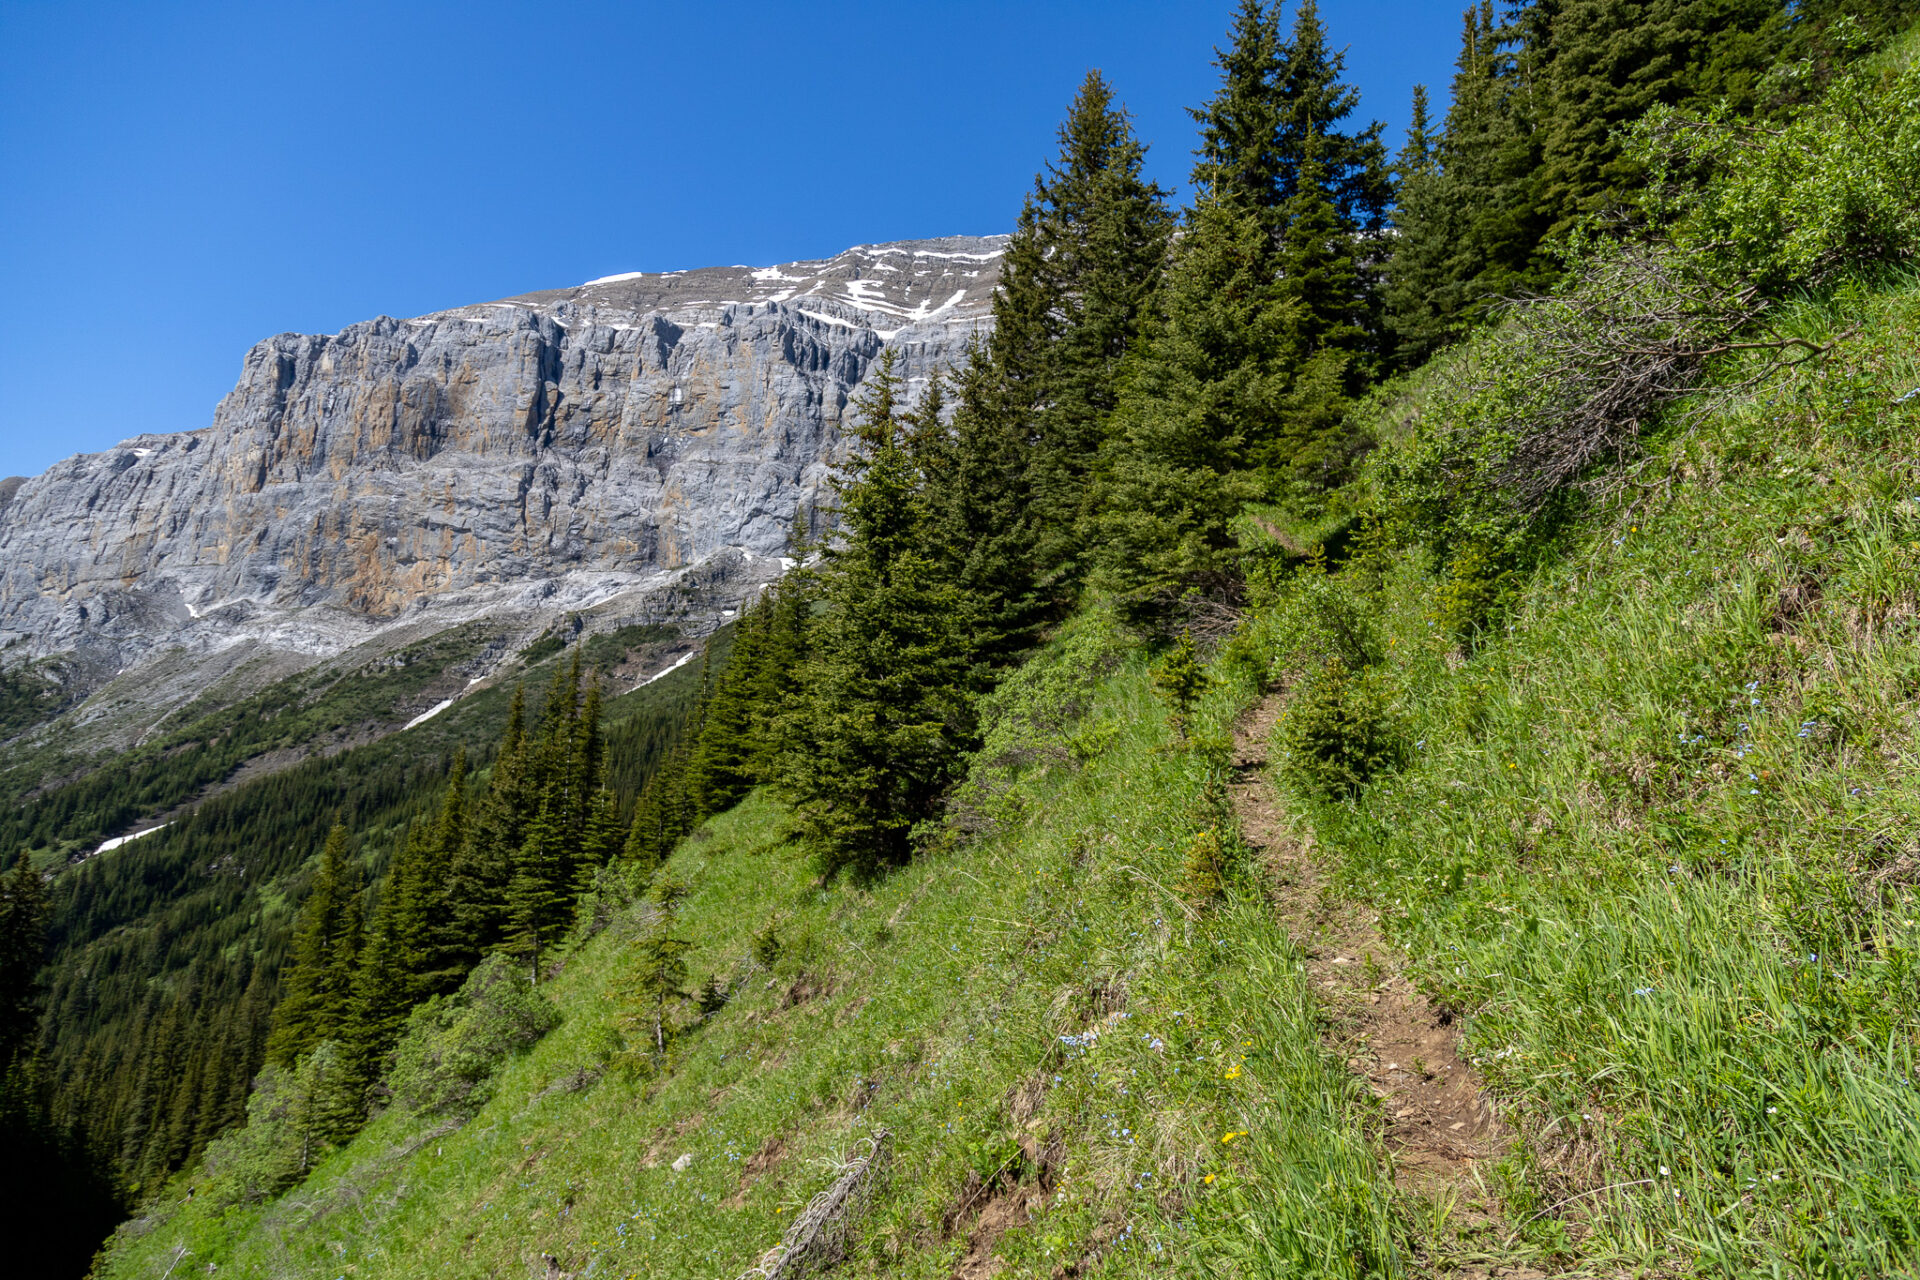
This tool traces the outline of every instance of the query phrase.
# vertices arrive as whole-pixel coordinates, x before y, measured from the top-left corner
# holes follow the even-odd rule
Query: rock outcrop
[[[825,261],[620,276],[407,320],[379,317],[331,336],[281,335],[258,344],[206,430],[136,437],[105,453],[76,456],[25,482],[0,482],[0,648],[10,660],[59,654],[106,677],[167,651],[218,651],[243,642],[323,658],[393,628],[462,620],[507,606],[548,614],[665,589],[688,571],[749,586],[774,574],[796,506],[815,503],[835,454],[849,397],[884,346],[894,346],[911,381],[961,358],[969,334],[986,323],[1004,237],[960,237],[855,248]]]

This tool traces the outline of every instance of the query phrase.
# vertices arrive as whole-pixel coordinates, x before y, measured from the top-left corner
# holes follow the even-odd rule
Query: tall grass
[[[1224,897],[1205,903],[1182,887],[1192,841],[1222,838],[1219,757],[1175,746],[1145,664],[1096,613],[1079,619],[1003,693],[973,841],[927,858],[869,890],[820,886],[783,836],[780,810],[760,795],[712,821],[678,850],[669,870],[693,890],[679,911],[696,983],[715,972],[735,993],[717,1015],[686,1032],[664,1074],[627,1071],[621,1038],[641,907],[576,948],[548,990],[564,1016],[560,1028],[504,1071],[494,1100],[463,1128],[391,1111],[276,1203],[222,1210],[174,1191],[114,1242],[103,1276],[159,1276],[182,1247],[192,1268],[288,1277],[518,1275],[548,1254],[584,1276],[723,1277],[741,1271],[831,1177],[829,1162],[879,1126],[893,1131],[892,1173],[862,1229],[853,1274],[946,1277],[967,1249],[979,1201],[994,1193],[1030,1197],[1036,1216],[995,1243],[1006,1275],[1129,1274],[1382,1276],[1400,1273],[1407,1248],[1378,1152],[1364,1135],[1368,1105],[1341,1063],[1326,1056],[1299,959],[1246,876],[1229,875]],[[1202,706],[1194,736],[1217,744],[1252,691],[1223,680]]]
[[[1856,298],[1846,322],[1866,324],[1833,361],[1679,420],[1631,488],[1593,513],[1469,652],[1435,626],[1438,586],[1416,555],[1397,562],[1378,598],[1411,759],[1350,805],[1296,797],[1343,863],[1347,890],[1374,903],[1427,985],[1464,1017],[1475,1061],[1523,1120],[1533,1147],[1510,1190],[1511,1215],[1582,1236],[1587,1256],[1693,1266],[1713,1274],[1912,1275],[1920,1265],[1920,903],[1920,784],[1915,781],[1914,693],[1920,690],[1920,398],[1895,402],[1920,382],[1910,337],[1920,326],[1920,290]]]

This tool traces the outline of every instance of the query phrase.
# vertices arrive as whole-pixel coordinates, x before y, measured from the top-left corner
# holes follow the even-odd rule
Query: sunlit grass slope
[[[1920,800],[1915,737],[1920,668],[1920,290],[1910,286],[1803,309],[1794,322],[1812,339],[1845,337],[1834,356],[1674,419],[1629,483],[1574,532],[1478,638],[1447,636],[1440,586],[1416,557],[1398,559],[1371,605],[1408,763],[1349,803],[1298,798],[1356,894],[1374,903],[1426,983],[1464,1017],[1474,1061],[1526,1120],[1535,1153],[1509,1207],[1540,1245],[1564,1241],[1563,1215],[1593,1228],[1587,1255],[1694,1265],[1720,1274],[1913,1275],[1920,1266],[1920,902]]]
[[[1050,1208],[997,1241],[1009,1274],[1045,1275],[1064,1262],[1091,1274],[1131,1274],[1212,1261],[1227,1274],[1312,1262],[1320,1275],[1391,1269],[1401,1247],[1376,1156],[1355,1131],[1361,1107],[1352,1078],[1324,1054],[1294,955],[1249,887],[1202,907],[1182,893],[1190,843],[1220,823],[1218,757],[1175,747],[1139,656],[1120,653],[1103,618],[1085,616],[1000,694],[1001,723],[967,804],[983,834],[961,849],[932,855],[870,889],[822,888],[781,836],[781,812],[757,794],[686,841],[669,870],[692,890],[678,917],[696,983],[716,972],[736,993],[720,1011],[682,1036],[669,1071],[650,1080],[622,1067],[643,902],[577,949],[546,989],[564,1016],[559,1028],[506,1068],[494,1100],[460,1129],[393,1109],[276,1203],[222,1210],[179,1189],[114,1241],[104,1275],[159,1276],[184,1246],[183,1266],[251,1276],[523,1276],[548,1253],[566,1270],[595,1276],[712,1277],[736,1274],[779,1238],[786,1219],[832,1179],[825,1164],[880,1127],[893,1131],[892,1171],[862,1230],[853,1273],[945,1277],[966,1250],[978,1204],[995,1188],[1025,1196],[1052,1187]],[[1251,691],[1220,686],[1207,707],[1207,730],[1217,736]],[[753,960],[753,940],[771,924],[780,947],[770,967]]]

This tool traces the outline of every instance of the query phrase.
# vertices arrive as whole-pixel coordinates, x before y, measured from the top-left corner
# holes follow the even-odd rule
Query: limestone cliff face
[[[903,373],[916,382],[961,357],[969,335],[985,324],[1004,238],[953,238],[857,248],[821,262],[627,276],[404,320],[381,317],[330,336],[280,335],[257,345],[206,430],[137,437],[108,452],[74,457],[23,483],[0,485],[0,642],[13,656],[70,653],[106,674],[169,648],[217,650],[244,640],[323,657],[391,627],[470,617],[495,608],[578,609],[663,587],[688,572],[751,581],[774,573],[796,505],[815,502],[836,451],[849,397],[884,346],[899,349]]]

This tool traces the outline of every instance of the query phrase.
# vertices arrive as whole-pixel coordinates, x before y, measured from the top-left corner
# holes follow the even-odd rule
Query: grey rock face
[[[723,563],[743,587],[774,575],[796,506],[815,503],[835,455],[850,395],[886,345],[914,384],[961,358],[968,335],[985,325],[1005,237],[959,237],[856,248],[821,262],[622,276],[407,320],[380,317],[329,336],[277,335],[248,352],[240,380],[204,431],[136,437],[105,453],[76,456],[27,481],[0,483],[0,642],[9,660],[69,652],[105,676],[177,647],[214,652],[241,643],[324,658],[391,628],[458,621],[505,607],[544,613],[591,608],[623,594],[667,591],[686,572]]]

